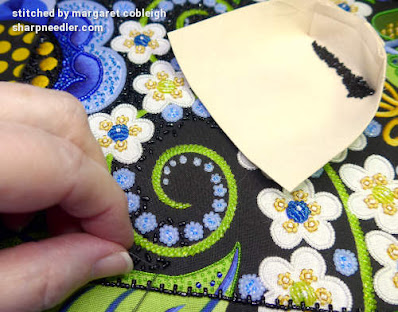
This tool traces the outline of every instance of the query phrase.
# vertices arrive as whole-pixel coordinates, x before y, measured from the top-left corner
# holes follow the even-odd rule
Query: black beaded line
[[[221,129],[211,116],[207,118],[204,118],[196,115],[189,110],[184,111],[184,116],[181,120],[174,122],[168,122],[158,115],[145,117],[154,122],[155,128],[154,139],[147,142],[148,146],[148,150],[149,154],[153,154],[153,149],[149,146],[152,145],[158,141],[163,141],[163,137],[171,133],[173,137],[177,137],[178,135],[177,129],[181,129],[185,125],[184,121],[191,120],[195,122],[199,120],[204,122],[212,128],[221,130]],[[140,171],[137,167],[136,168]]]
[[[373,95],[375,92],[366,82],[363,77],[354,75],[339,59],[330,52],[324,46],[318,45],[316,41],[313,41],[312,45],[315,52],[321,60],[323,60],[330,67],[335,69],[338,75],[342,77],[342,81],[346,88],[349,93],[348,93],[347,97],[363,98],[370,95]]]
[[[147,281],[147,286],[138,285],[136,280],[132,278],[131,284],[123,283],[122,284],[121,279],[117,279],[117,282],[110,282],[102,280],[93,281],[92,284],[105,286],[106,287],[116,287],[128,289],[135,289],[147,291],[152,291],[160,293],[185,297],[207,297],[210,299],[224,300],[235,304],[239,304],[255,306],[261,306],[273,309],[306,311],[323,312],[348,312],[348,308],[343,308],[340,310],[334,310],[332,304],[328,305],[328,309],[321,309],[319,303],[315,303],[313,307],[307,307],[303,301],[300,305],[295,305],[292,299],[289,300],[287,305],[280,304],[279,299],[275,299],[275,304],[267,303],[264,296],[259,300],[253,301],[250,295],[245,299],[242,298],[235,292],[232,297],[225,296],[222,290],[220,290],[215,294],[209,294],[207,288],[203,288],[203,293],[192,292],[192,287],[188,287],[186,292],[177,291],[178,285],[174,284],[173,290],[164,289],[165,284],[160,284],[159,287],[151,287],[152,281]],[[363,312],[363,308],[358,308],[350,311]],[[378,312],[376,309],[374,312]]]

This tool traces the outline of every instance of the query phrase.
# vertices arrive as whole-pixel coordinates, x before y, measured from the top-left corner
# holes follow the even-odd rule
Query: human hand
[[[89,281],[95,279],[124,273],[132,269],[132,262],[125,250],[133,244],[133,233],[128,213],[126,196],[108,172],[104,157],[88,126],[86,114],[82,105],[77,99],[67,93],[51,90],[46,90],[26,85],[12,83],[0,82],[0,141],[3,145],[0,160],[0,215],[5,226],[16,229],[26,225],[36,211],[46,210],[48,227],[54,237],[38,242],[27,243],[11,248],[0,250],[0,311],[39,311],[53,307],[72,292]]]

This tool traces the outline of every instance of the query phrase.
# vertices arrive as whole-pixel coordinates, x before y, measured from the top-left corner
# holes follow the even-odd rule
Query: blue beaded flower
[[[213,208],[215,212],[223,212],[227,206],[227,204],[224,199],[214,199],[213,203],[212,204],[212,208]]]
[[[135,228],[136,228],[143,234],[145,234],[154,230],[157,226],[156,217],[151,213],[144,212],[143,214],[138,217],[135,221]]]
[[[218,174],[212,174],[211,177],[210,181],[215,184],[217,184],[221,182],[221,176]]]
[[[218,214],[211,211],[207,214],[204,215],[203,222],[205,227],[212,231],[216,230],[220,225],[221,221],[221,217]]]
[[[213,193],[215,196],[222,197],[226,194],[227,190],[227,189],[223,187],[223,184],[217,184],[219,185],[214,185],[213,188],[214,192]]]
[[[202,161],[200,158],[195,157],[193,161],[193,164],[198,167],[199,166],[201,165]]]
[[[183,108],[175,104],[169,104],[162,112],[161,114],[163,118],[166,122],[176,122],[182,118],[183,116]]]
[[[114,3],[113,8],[114,11],[119,11],[122,15],[122,13],[127,12],[128,13],[133,11],[136,9],[136,5],[133,2],[129,1],[118,1]]]
[[[134,173],[129,170],[125,168],[123,168],[113,172],[113,177],[123,190],[129,189],[130,188],[134,185],[135,181],[135,173]]]
[[[129,213],[131,213],[135,212],[139,209],[140,205],[140,197],[137,195],[130,192],[126,193],[126,194],[128,202],[128,209]]]
[[[185,237],[190,241],[197,241],[203,238],[203,227],[200,223],[191,221],[191,222],[186,225],[184,229]]]
[[[238,284],[239,292],[242,298],[245,299],[250,295],[252,300],[256,301],[261,299],[266,289],[262,283],[260,278],[254,274],[246,274],[241,277]]]
[[[159,231],[159,241],[170,247],[176,243],[178,240],[179,242],[179,236],[178,229],[170,225],[165,225],[161,227]]]
[[[371,137],[376,137],[380,135],[382,130],[382,127],[380,123],[375,120],[372,120],[365,130],[364,133],[366,136]]]
[[[211,162],[209,163],[204,164],[204,170],[207,172],[212,172],[214,170],[214,166]]]
[[[199,116],[199,117],[206,118],[210,117],[210,114],[202,103],[199,99],[196,99],[192,106],[192,110],[195,114]]]
[[[225,13],[227,10],[227,9],[226,5],[221,3],[217,3],[214,8],[215,12],[219,14]]]
[[[333,254],[333,259],[336,269],[336,271],[340,272],[342,275],[349,276],[353,275],[358,269],[358,262],[356,257],[354,253],[348,250],[342,249],[336,249],[334,255]]]
[[[214,7],[216,4],[216,0],[204,0],[203,3],[204,5],[210,7]]]
[[[164,1],[166,0],[162,1],[158,4],[158,8],[163,10],[167,12],[173,10],[174,6],[173,2],[169,1]]]

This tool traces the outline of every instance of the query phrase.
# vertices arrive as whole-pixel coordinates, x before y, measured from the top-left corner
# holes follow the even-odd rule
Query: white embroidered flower
[[[143,101],[143,108],[151,113],[160,113],[169,103],[174,103],[182,107],[190,107],[194,103],[195,98],[182,72],[175,72],[172,66],[168,62],[162,61],[157,61],[151,65],[150,71],[151,75],[141,75],[135,78],[133,82],[133,86],[136,91],[142,94],[146,94],[146,95]]]
[[[333,304],[333,310],[340,310],[345,307],[349,312],[352,306],[352,297],[349,289],[346,284],[336,277],[325,275],[327,268],[322,255],[313,249],[308,247],[302,247],[293,252],[290,263],[283,258],[275,257],[269,257],[264,259],[261,263],[259,269],[259,275],[267,291],[264,296],[267,303],[274,303],[275,299],[279,299],[281,304],[287,305],[288,300],[292,299],[295,305],[299,305],[303,302],[311,308],[317,301],[323,309],[327,309],[329,304]],[[274,311],[263,307],[259,307],[259,312]]]
[[[137,111],[134,106],[127,104],[122,104],[114,108],[111,114],[99,113],[91,115],[88,119],[91,131],[99,143],[102,148],[104,155],[111,154],[121,163],[130,164],[135,162],[142,156],[142,148],[141,143],[147,141],[153,136],[154,130],[154,124],[149,120],[140,118],[136,120]]]
[[[398,240],[391,235],[381,231],[374,231],[367,233],[365,238],[369,251],[373,258],[383,266],[374,276],[374,289],[379,297],[386,302],[394,305],[398,304]]]
[[[342,207],[339,200],[332,194],[325,192],[315,193],[312,183],[307,179],[291,193],[287,192],[284,188],[283,192],[276,189],[265,189],[260,192],[257,199],[259,208],[265,215],[273,220],[270,228],[271,236],[276,244],[283,248],[290,249],[296,246],[304,239],[308,244],[317,249],[326,249],[331,247],[335,241],[335,233],[333,228],[329,221],[337,219],[341,215]]]
[[[370,5],[367,4],[359,1],[351,0],[330,0],[332,1],[342,9],[348,12],[350,12],[354,14],[363,18],[364,18],[371,15],[373,11]]]
[[[363,168],[352,164],[345,164],[340,169],[340,176],[343,181],[354,193],[349,196],[348,205],[351,211],[359,218],[365,220],[374,218],[377,225],[384,231],[395,234],[398,233],[398,181],[393,180],[395,175],[393,165],[386,159],[378,155],[372,155],[367,158]]]
[[[122,24],[119,29],[121,35],[114,38],[110,44],[111,48],[119,52],[123,52],[128,53],[128,57],[131,62],[138,64],[143,64],[147,62],[152,54],[163,55],[169,51],[170,47],[169,41],[163,38],[166,34],[165,28],[160,24],[148,24],[143,27],[139,22],[131,21],[127,21]]]
[[[331,161],[337,163],[339,163],[345,160],[347,156],[348,152],[348,150],[357,151],[362,151],[367,145],[367,140],[365,135],[363,134],[361,134],[350,146],[335,156]]]

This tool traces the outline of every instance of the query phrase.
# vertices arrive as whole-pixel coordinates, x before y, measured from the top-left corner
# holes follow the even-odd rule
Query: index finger
[[[0,82],[0,121],[15,122],[38,128],[57,136],[64,138],[70,141],[103,166],[106,167],[106,163],[102,152],[99,145],[95,140],[88,125],[87,116],[83,104],[70,94],[65,92],[41,88],[19,83]]]
[[[25,213],[45,209],[59,204],[68,214],[79,219],[82,229],[89,233],[101,238],[121,244],[127,248],[131,247],[133,240],[133,233],[127,207],[127,198],[120,187],[104,168],[69,141],[50,134],[40,129],[30,127],[25,125],[0,122],[0,142],[12,142],[12,147],[2,154],[0,164],[0,213]]]

